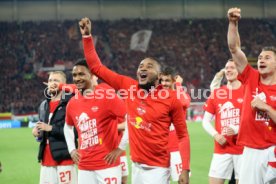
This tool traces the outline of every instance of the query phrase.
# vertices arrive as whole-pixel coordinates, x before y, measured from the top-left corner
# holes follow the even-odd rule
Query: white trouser
[[[169,184],[170,178],[170,172],[169,168],[159,167],[154,166],[150,166],[133,162],[132,165],[132,184]]]

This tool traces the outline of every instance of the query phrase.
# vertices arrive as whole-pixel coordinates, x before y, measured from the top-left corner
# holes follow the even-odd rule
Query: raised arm
[[[238,30],[238,22],[241,17],[241,10],[238,8],[230,8],[228,11],[228,16],[229,22],[228,33],[227,37],[228,45],[230,51],[233,59],[236,65],[237,69],[239,73],[242,73],[248,63],[247,59],[244,53],[241,49],[240,38]]]
[[[133,84],[137,84],[138,83],[134,80],[128,77],[121,75],[117,74],[117,73],[112,71],[103,65],[100,60],[96,51],[91,34],[91,21],[87,18],[83,18],[79,23],[80,30],[82,35],[83,39],[84,54],[88,65],[91,72],[103,80],[112,87],[117,90],[122,89],[129,88],[129,86]]]
[[[210,88],[211,92],[215,90],[216,89],[220,88],[222,79],[223,79],[225,71],[224,68],[222,69],[218,72],[216,73],[210,85]]]

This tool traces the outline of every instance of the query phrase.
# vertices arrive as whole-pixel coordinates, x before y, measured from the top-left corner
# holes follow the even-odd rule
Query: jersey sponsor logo
[[[141,124],[143,121],[144,120],[140,117],[136,117],[135,120],[136,118],[136,122],[134,126],[135,128],[140,129],[141,128]]]
[[[90,109],[94,112],[96,112],[100,109],[99,108],[98,106],[94,106]]]
[[[128,119],[129,123],[137,129],[142,129],[147,131],[151,131],[151,123],[148,123],[144,121],[141,117],[138,116],[134,118],[130,118]]]
[[[81,133],[79,138],[81,139],[80,149],[86,149],[93,146],[98,144],[102,144],[102,139],[98,137],[97,123],[96,119],[92,119],[85,113],[83,112],[79,115],[81,116],[76,116],[77,126],[79,129]]]
[[[238,103],[242,103],[243,102],[243,98],[238,98],[237,101]]]
[[[136,109],[139,115],[142,115],[146,113],[146,110],[145,109],[141,107],[137,107],[137,109]]]

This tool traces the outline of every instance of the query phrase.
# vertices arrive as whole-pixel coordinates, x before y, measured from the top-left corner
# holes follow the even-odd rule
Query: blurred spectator
[[[114,70],[125,75],[135,77],[135,68],[141,60],[147,56],[156,58],[164,67],[169,66],[173,67],[178,73],[184,77],[187,82],[188,90],[208,89],[211,80],[214,73],[224,66],[230,55],[228,49],[226,40],[227,22],[223,19],[201,20],[202,19],[190,20],[158,20],[124,19],[117,21],[94,21],[95,27],[93,31],[97,41],[96,47],[102,61],[105,65]],[[82,58],[83,54],[79,31],[77,27],[77,20],[59,22],[54,21],[36,22],[25,22],[21,23],[11,22],[0,22],[0,51],[1,55],[0,62],[0,71],[1,75],[0,84],[0,112],[12,112],[16,114],[35,112],[41,99],[43,99],[43,81],[46,81],[44,72],[40,71],[41,67],[52,67],[56,64],[64,64],[70,67],[78,58]],[[240,35],[243,39],[243,49],[248,57],[256,58],[261,49],[261,45],[272,45],[276,43],[276,19],[242,19],[243,23],[240,27]],[[152,30],[152,36],[146,53],[130,50],[130,39],[133,33],[143,29],[147,29]],[[205,101],[205,99],[194,99],[191,101]]]

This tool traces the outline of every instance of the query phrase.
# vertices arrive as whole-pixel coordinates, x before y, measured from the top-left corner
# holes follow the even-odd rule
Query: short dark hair
[[[87,68],[88,70],[89,68],[89,67],[86,61],[87,60],[83,58],[79,58],[81,59],[78,59],[76,63],[75,62],[74,66],[83,66]]]
[[[166,67],[161,73],[161,75],[166,75],[164,76],[171,75],[172,78],[176,76],[176,72],[170,67]]]
[[[263,51],[272,51],[276,56],[276,48],[273,46],[265,46],[267,47],[263,47],[262,50]]]
[[[147,57],[143,60],[147,59],[151,60],[156,64],[158,68],[158,72],[160,73],[162,69],[161,65],[160,64],[157,59],[156,59],[153,57]]]

